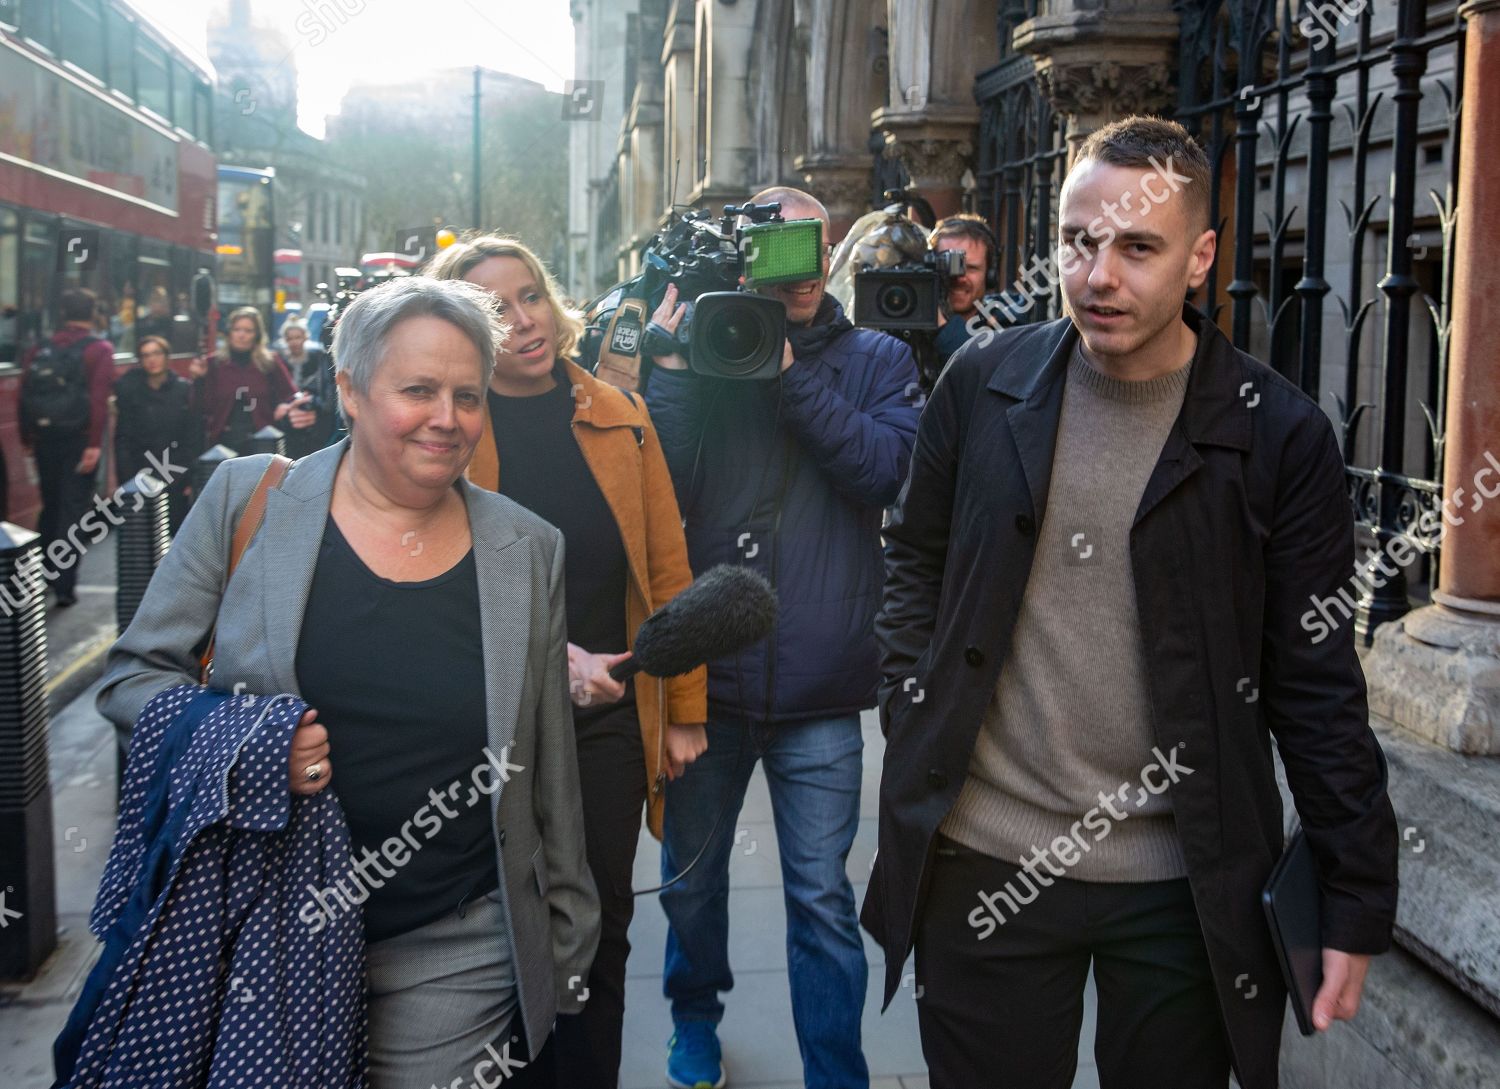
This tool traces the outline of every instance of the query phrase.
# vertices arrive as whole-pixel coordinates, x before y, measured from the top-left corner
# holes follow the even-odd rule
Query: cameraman
[[[960,275],[950,278],[946,307],[939,308],[939,329],[933,339],[940,366],[983,328],[999,329],[1001,325],[987,297],[987,291],[993,289],[988,282],[988,271],[996,259],[996,240],[982,217],[967,212],[943,218],[934,226],[929,236],[929,249],[935,252],[955,251],[964,254],[964,270]]]
[[[717,1025],[725,1011],[719,995],[734,984],[728,957],[728,866],[735,825],[756,759],[762,760],[769,785],[785,887],[792,1006],[807,1089],[862,1089],[869,1081],[859,1033],[868,972],[845,863],[858,823],[862,742],[859,712],[873,705],[878,673],[872,622],[882,590],[881,515],[905,479],[918,416],[916,369],[908,346],[885,334],[853,327],[825,288],[827,248],[821,278],[763,289],[786,305],[788,332],[778,379],[764,382],[708,378],[689,371],[682,356],[657,357],[645,391],[676,486],[694,571],[724,562],[751,565],[773,582],[779,602],[777,626],[767,640],[733,658],[709,663],[709,746],[690,776],[668,783],[662,858],[664,880],[682,872],[708,843],[698,864],[660,896],[670,924],[663,981],[675,1021],[666,1074],[672,1085],[724,1084]],[[780,202],[785,219],[819,218],[828,234],[828,212],[814,197],[797,189],[775,188],[757,194],[754,203]],[[673,285],[652,319],[674,333],[684,313]]]

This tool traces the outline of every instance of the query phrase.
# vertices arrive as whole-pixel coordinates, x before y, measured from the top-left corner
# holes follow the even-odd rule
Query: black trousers
[[[616,1089],[620,1064],[625,1000],[626,963],[630,950],[628,931],[633,915],[632,875],[646,798],[645,763],[633,694],[606,711],[580,717],[574,711],[587,858],[601,902],[601,932],[598,950],[587,979],[588,997],[581,1014],[558,1017],[554,1032],[533,1063],[515,1073],[507,1089]]]
[[[1186,879],[1124,884],[1085,883],[1039,872],[1051,885],[1039,888],[1013,866],[939,837],[925,909],[917,922],[915,982],[921,1039],[932,1089],[1070,1089],[1076,1068],[1086,980],[1092,963],[1098,997],[1095,1055],[1101,1089],[1226,1089],[1230,1068],[1227,1040],[1199,925]],[[1007,889],[1016,908],[991,895],[992,912],[979,897]]]
[[[76,467],[86,447],[87,435],[80,433],[59,436],[38,435],[33,448],[38,473],[41,504],[38,527],[44,558],[52,541],[67,538],[67,533],[92,506],[94,473],[76,473]],[[56,594],[61,597],[73,595],[77,579],[78,564],[81,558],[70,545],[71,562],[66,567],[44,560],[44,569],[58,572],[53,584]],[[77,539],[87,542],[88,534],[77,534]]]

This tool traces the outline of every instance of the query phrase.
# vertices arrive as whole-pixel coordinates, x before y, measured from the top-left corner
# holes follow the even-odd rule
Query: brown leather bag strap
[[[225,579],[226,586],[263,520],[269,491],[274,488],[279,488],[292,462],[290,458],[280,455],[273,455],[272,461],[267,467],[243,509],[232,540],[229,564]]]
[[[273,455],[272,461],[266,468],[242,511],[233,535],[228,567],[224,582],[226,586],[263,520],[270,489],[279,488],[292,463],[291,459],[281,455]],[[201,661],[200,681],[206,685],[214,654],[215,633],[211,631],[209,640]]]

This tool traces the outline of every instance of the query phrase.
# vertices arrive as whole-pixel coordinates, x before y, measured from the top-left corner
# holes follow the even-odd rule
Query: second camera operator
[[[668,784],[662,873],[676,875],[711,841],[698,865],[660,897],[670,923],[664,982],[676,1028],[667,1071],[673,1084],[723,1084],[717,1028],[733,979],[728,954],[728,867],[734,828],[756,759],[762,760],[769,784],[787,893],[792,1005],[807,1087],[862,1086],[869,1080],[859,1032],[868,971],[845,865],[858,822],[862,747],[860,711],[873,705],[878,672],[872,623],[882,588],[881,517],[905,479],[918,417],[917,371],[908,345],[877,331],[854,328],[826,288],[826,249],[820,278],[763,289],[786,305],[787,333],[779,375],[769,381],[700,377],[681,356],[657,357],[644,391],[676,485],[694,571],[724,562],[752,566],[772,580],[780,603],[777,625],[769,639],[735,658],[709,663],[709,746],[691,775]],[[757,194],[754,204],[779,201],[787,219],[820,218],[826,240],[829,214],[815,197],[780,187]],[[674,332],[684,313],[674,285],[654,314],[655,323]]]
[[[935,252],[958,251],[964,255],[964,271],[948,280],[947,305],[940,309],[934,343],[940,366],[982,329],[1000,327],[986,304],[998,287],[991,273],[997,255],[996,239],[981,216],[966,213],[945,217],[935,225],[929,237],[929,248]]]

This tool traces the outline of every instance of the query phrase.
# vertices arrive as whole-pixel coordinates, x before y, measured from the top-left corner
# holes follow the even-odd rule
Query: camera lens
[[[917,304],[916,295],[907,284],[890,284],[881,288],[876,296],[875,302],[877,310],[881,317],[891,321],[907,318],[915,311]]]
[[[689,341],[690,363],[694,371],[722,378],[745,379],[774,377],[785,337],[785,308],[779,301],[742,292],[710,292],[697,297]]]
[[[764,349],[764,331],[762,323],[745,307],[728,307],[721,315],[716,315],[710,324],[707,341],[709,348],[723,367],[730,369],[746,366],[754,361]]]

